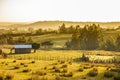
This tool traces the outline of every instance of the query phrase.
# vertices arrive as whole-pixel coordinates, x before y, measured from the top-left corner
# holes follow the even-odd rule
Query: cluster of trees
[[[77,25],[76,26],[75,28],[72,24],[70,27],[67,27],[63,22],[63,24],[59,26],[58,30],[54,30],[49,28],[50,29],[44,29],[40,28],[36,30],[35,30],[32,28],[28,28],[28,33],[32,35],[40,35],[53,33],[60,34],[64,33],[62,34],[71,34],[75,32],[77,27],[78,28],[81,26]]]
[[[33,41],[32,37],[28,37],[27,39],[24,35],[22,36],[21,36],[14,40],[15,43],[13,44],[17,43],[16,44],[24,43],[22,44],[32,44],[33,42]]]
[[[13,38],[13,36],[9,36],[7,35],[5,36],[0,36],[0,44],[11,44],[24,43],[24,44],[29,43],[29,44],[33,43],[33,41],[31,37],[27,37],[27,39],[24,35],[16,37],[17,38]]]
[[[120,35],[116,37],[118,38],[111,40],[111,38],[108,39],[104,38],[104,35],[102,30],[104,30],[99,26],[101,25],[97,25],[93,24],[91,25],[85,25],[84,28],[76,28],[76,30],[73,34],[71,40],[66,42],[66,45],[68,49],[72,49],[85,50],[89,50],[102,49],[107,50],[120,51]]]
[[[26,31],[21,31],[17,28],[12,28],[14,29],[11,28],[5,31],[7,31],[7,32],[3,34],[0,34],[0,44],[8,44],[23,43],[32,43],[32,38],[30,37],[28,36],[32,36],[41,35],[54,33],[55,34],[71,34],[75,32],[77,27],[78,28],[81,26],[77,25],[78,26],[74,27],[71,25],[70,27],[66,27],[66,25],[64,23],[60,26],[59,26],[58,30],[47,29],[43,29],[39,28],[40,29],[35,30],[32,28],[28,28],[28,30]],[[28,39],[25,37],[29,37]]]
[[[44,47],[44,49],[47,49],[53,46],[53,42],[51,41],[45,41],[41,42],[41,44],[37,43],[32,43],[32,47],[34,50],[34,52],[37,52],[35,51],[41,47]]]
[[[105,40],[103,41],[105,42],[101,42],[101,49],[111,51],[120,51],[120,34],[119,34],[115,37],[117,38],[109,37],[109,39]]]
[[[40,35],[53,33],[58,34],[72,34],[72,36],[71,40],[67,41],[66,44],[67,48],[70,49],[87,50],[91,50],[100,49],[105,50],[120,51],[120,35],[117,35],[116,38],[105,38],[105,34],[104,33],[105,31],[109,31],[109,30],[101,28],[99,24],[98,25],[94,24],[90,25],[85,25],[82,29],[79,25],[73,26],[71,25],[70,27],[66,27],[66,25],[64,23],[60,26],[59,26],[58,30],[46,29],[40,29],[42,28],[35,30],[32,28],[28,28],[28,31],[25,33],[15,33],[11,31],[18,31],[18,29],[9,30],[8,33],[4,34],[1,34],[0,37],[0,44],[15,44],[19,43],[30,44],[34,43],[31,37],[30,36]],[[45,44],[49,45],[49,46],[53,45],[53,44],[49,42],[45,42]],[[119,29],[119,28],[120,27],[116,28]],[[44,44],[44,43],[42,44],[43,46]]]
[[[64,23],[60,26],[59,27],[58,31],[61,35],[61,33],[66,34],[71,34],[76,32],[76,29],[79,29],[81,27],[78,25],[75,26],[77,27],[73,27],[72,24],[70,27],[66,27],[66,25]]]

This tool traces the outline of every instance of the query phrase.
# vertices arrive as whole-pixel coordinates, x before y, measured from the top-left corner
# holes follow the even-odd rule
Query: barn
[[[32,45],[28,44],[16,44],[15,46],[14,44],[15,53],[31,53]]]

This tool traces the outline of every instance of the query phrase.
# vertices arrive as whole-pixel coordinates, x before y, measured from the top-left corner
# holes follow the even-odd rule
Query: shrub
[[[93,68],[94,71],[98,71],[97,68]]]
[[[62,72],[64,73],[68,72],[67,68],[64,68]]]
[[[119,75],[115,75],[117,76],[114,76],[114,80],[120,80],[120,76]]]
[[[17,62],[15,61],[17,60],[13,60],[13,63]]]
[[[120,72],[120,69],[118,68],[111,68],[110,72],[111,71],[116,72]]]
[[[31,61],[31,63],[35,63],[35,61]]]
[[[61,69],[62,68],[67,68],[67,66],[69,65],[66,64],[62,65]]]
[[[11,80],[15,77],[14,76],[10,74],[6,74],[4,80]]]
[[[60,76],[56,76],[55,80],[61,80],[61,77]]]
[[[51,65],[57,65],[59,63],[54,63]]]
[[[0,80],[13,80],[14,76],[14,75],[9,72],[1,72],[0,75]]]
[[[69,65],[72,65],[72,62],[71,61],[67,63],[71,64]]]
[[[82,72],[84,69],[83,68],[79,68],[78,71]]]
[[[110,71],[117,72],[119,70],[116,68],[111,68]]]
[[[89,72],[88,73],[89,76],[93,77],[97,76],[98,72],[99,71],[95,68]]]
[[[86,76],[82,76],[81,79],[87,79]]]
[[[55,69],[56,67],[57,66],[53,66],[52,69]]]
[[[28,65],[24,65],[24,67],[28,67]]]
[[[92,64],[91,67],[94,67],[94,64]]]
[[[5,65],[8,65],[8,63],[5,63]]]
[[[14,66],[14,69],[19,69],[19,66]]]
[[[64,64],[65,62],[66,61],[62,60],[61,59],[60,64]]]
[[[104,73],[104,77],[109,78],[113,77],[113,72],[109,71],[107,71]]]
[[[44,67],[45,71],[47,68],[48,67]]]
[[[40,71],[38,70],[34,72],[31,73],[33,74],[42,76],[48,74],[44,71]]]
[[[110,70],[112,68],[110,67],[109,67],[105,70]]]
[[[56,75],[55,80],[68,80],[68,79],[58,76],[57,77]]]
[[[56,61],[59,63],[60,61],[61,60]]]
[[[6,62],[1,62],[1,64],[4,64]]]
[[[20,65],[24,65],[24,63],[20,63]]]
[[[61,72],[60,68],[56,67],[55,68],[55,72]]]
[[[32,70],[30,69],[26,68],[21,71],[23,72],[28,72]]]
[[[84,69],[90,69],[92,67],[88,66],[84,66]]]
[[[0,80],[3,80],[4,78],[5,77],[0,74]]]
[[[72,77],[73,76],[73,72],[68,72],[70,73],[64,73],[64,75],[62,76],[67,77]]]

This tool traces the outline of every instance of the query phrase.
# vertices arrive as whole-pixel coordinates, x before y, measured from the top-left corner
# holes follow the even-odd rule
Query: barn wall
[[[16,48],[15,51],[15,53],[31,53],[31,49],[29,48]]]

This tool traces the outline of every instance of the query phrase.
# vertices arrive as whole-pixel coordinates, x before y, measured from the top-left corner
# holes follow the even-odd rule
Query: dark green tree
[[[33,40],[31,36],[29,37],[28,38],[27,43],[32,44],[33,42]]]
[[[12,36],[9,36],[7,40],[8,44],[14,44],[14,40]]]
[[[59,33],[67,33],[67,28],[66,28],[64,23],[60,26],[59,27]]]
[[[105,45],[104,43],[105,47],[104,49],[110,51],[115,51],[116,49],[115,43],[114,42],[112,38],[108,38],[110,39],[106,40]]]
[[[79,39],[79,35],[76,33],[75,32],[72,36],[71,43],[69,44],[72,50],[73,49],[79,49],[80,47],[79,43],[80,45]]]
[[[99,25],[91,24],[93,25],[85,25],[84,28],[82,28],[76,27],[75,34],[74,32],[71,40],[71,48],[74,49],[81,49],[84,50],[82,49],[87,50],[85,49],[89,50],[93,50],[98,48],[99,46],[99,44],[102,39],[102,30]]]
[[[37,34],[41,35],[43,32],[44,31],[40,28],[41,29],[36,30],[36,34]]]
[[[69,40],[65,43],[65,45],[67,49],[71,49],[71,44]]]
[[[116,39],[116,43],[115,41],[116,44],[116,47],[117,51],[120,51],[120,35],[118,35]]]
[[[44,46],[45,48],[52,47],[53,46],[53,42],[51,41],[43,41],[41,44],[41,46]]]
[[[33,28],[29,27],[28,30],[29,33],[32,34],[33,34],[34,30]]]
[[[20,43],[24,44],[27,43],[26,37],[24,35],[22,36],[21,36],[17,39],[16,43]]]
[[[34,49],[34,54],[36,51],[36,50],[40,48],[40,44],[37,43],[33,43],[32,45],[32,49]]]
[[[75,30],[73,26],[71,24],[71,26],[67,28],[67,33],[69,33],[70,34],[75,32]]]

